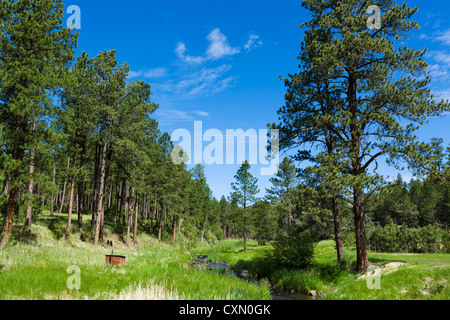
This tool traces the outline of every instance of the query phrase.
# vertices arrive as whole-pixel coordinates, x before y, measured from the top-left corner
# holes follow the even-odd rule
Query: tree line
[[[72,215],[76,215],[78,228],[92,231],[92,242],[95,247],[104,239],[104,225],[108,224],[125,234],[125,244],[136,243],[138,231],[142,229],[160,239],[168,232],[174,242],[178,234],[189,234],[189,230],[195,228],[203,231],[211,216],[213,200],[201,165],[189,170],[184,163],[176,164],[172,155],[177,152],[166,132],[161,132],[152,114],[160,107],[152,101],[151,85],[142,81],[128,81],[129,65],[118,63],[115,50],[106,50],[93,57],[84,52],[75,58],[78,33],[63,27],[64,6],[61,0],[20,1],[2,0],[0,8],[1,33],[0,38],[0,132],[1,136],[0,179],[2,190],[0,202],[3,224],[1,235],[1,246],[8,242],[14,224],[20,222],[29,230],[41,212],[48,209],[50,216],[67,214],[64,236],[67,241],[72,233]],[[84,220],[86,216],[91,216],[91,226],[86,226]]]

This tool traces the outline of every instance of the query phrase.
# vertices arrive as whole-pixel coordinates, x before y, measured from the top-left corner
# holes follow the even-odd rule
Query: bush
[[[274,249],[273,256],[278,263],[285,266],[303,268],[310,266],[312,262],[314,254],[314,247],[315,243],[313,234],[309,231],[301,232],[296,230],[279,235],[274,243]]]
[[[429,225],[425,227],[412,229],[405,226],[398,226],[391,221],[389,224],[384,227],[378,226],[372,229],[369,234],[368,239],[369,249],[373,251],[390,253],[397,252],[422,253],[436,253],[448,251],[448,231],[440,229],[438,225]],[[443,245],[443,249],[441,249],[441,245]]]

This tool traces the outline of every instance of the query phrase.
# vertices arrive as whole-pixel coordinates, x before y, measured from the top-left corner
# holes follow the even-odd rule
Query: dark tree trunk
[[[136,200],[135,217],[134,226],[133,239],[133,243],[136,244],[137,244],[137,234],[138,224],[139,206],[139,193],[137,193]]]
[[[122,220],[122,225],[125,226],[126,224],[126,217],[128,206],[128,190],[127,185],[125,177],[123,180],[122,191]]]
[[[34,178],[35,162],[36,150],[34,146],[30,151],[30,158],[29,171],[30,179],[28,189],[28,195],[26,212],[25,221],[25,227],[29,229],[31,229],[32,217],[32,201],[34,185]],[[37,123],[35,119],[33,120],[32,135],[35,135]]]
[[[102,217],[102,205],[104,201],[104,189],[106,177],[107,144],[106,140],[103,144],[102,157],[101,161],[100,178],[99,194],[98,195],[97,209],[96,226],[94,236],[94,246],[98,246],[100,236],[100,232]]]
[[[355,189],[354,192],[354,205],[355,227],[356,244],[357,256],[357,270],[361,272],[366,271],[369,266],[368,260],[367,249],[367,243],[365,225],[365,220],[363,204],[363,191],[360,189]]]
[[[62,196],[60,204],[59,214],[61,215],[63,210],[64,203],[65,197],[66,188],[67,184],[67,175],[66,173],[63,189]],[[70,157],[69,155],[67,165],[67,169],[69,169],[70,165]]]
[[[175,242],[176,238],[176,224],[177,218],[175,213],[173,217],[172,230],[172,241]]]
[[[158,210],[159,212],[159,219],[158,240],[160,241],[162,237],[162,208]]]
[[[76,172],[75,173],[77,162],[77,157],[75,154],[74,161],[73,170],[71,188],[69,198],[69,199],[68,220],[66,232],[65,239],[67,241],[70,235],[71,223],[73,206],[74,190],[75,186]]]
[[[52,191],[51,199],[50,216],[53,216],[54,214],[54,192]],[[54,162],[53,171],[53,177],[52,181],[54,187],[55,184],[56,176],[56,162]]]
[[[19,178],[20,173],[17,169],[10,172],[10,179],[12,186],[10,185],[9,197],[2,232],[1,238],[0,247],[6,244],[8,241],[11,233],[13,222],[17,201],[18,201],[19,187],[17,183],[17,179]],[[22,123],[21,125],[19,124],[16,128],[16,132],[20,136],[16,140],[14,144],[13,153],[13,159],[17,161],[22,162],[24,157],[24,151],[23,147],[24,143],[24,139],[22,133],[26,131],[26,124]]]
[[[341,230],[340,217],[340,213],[338,200],[339,199],[336,198],[332,199],[332,207],[334,220],[335,238],[337,253],[338,262],[341,264],[345,263],[344,262],[344,257],[342,239]]]
[[[134,193],[135,191],[133,186],[131,189],[131,196],[130,207],[128,211],[128,216],[127,229],[126,240],[126,244],[127,248],[129,246],[130,234],[131,227],[133,215],[134,207],[134,201],[135,203],[134,197]]]

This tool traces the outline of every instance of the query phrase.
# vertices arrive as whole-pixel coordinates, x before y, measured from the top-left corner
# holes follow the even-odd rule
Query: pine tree
[[[258,179],[254,177],[250,172],[250,164],[246,160],[242,165],[237,172],[235,176],[235,182],[231,184],[233,192],[232,197],[236,199],[237,203],[243,208],[242,217],[243,228],[244,246],[244,252],[247,252],[247,239],[249,231],[249,218],[247,214],[247,208],[256,201],[256,196],[259,192],[257,185]]]
[[[398,7],[393,0],[386,0],[376,3],[383,13],[381,29],[367,29],[367,1],[351,0],[345,2],[314,0],[305,0],[302,5],[312,13],[312,19],[302,26],[307,28],[304,46],[306,51],[315,54],[309,61],[310,72],[319,74],[330,85],[320,95],[325,101],[335,100],[335,103],[321,113],[310,112],[310,118],[320,118],[317,128],[321,130],[325,127],[333,134],[334,152],[324,152],[320,154],[320,167],[322,175],[328,172],[338,190],[352,189],[355,226],[357,261],[357,269],[361,271],[366,270],[368,265],[365,221],[366,217],[364,208],[367,200],[381,182],[381,176],[371,173],[378,168],[377,162],[381,157],[385,157],[398,168],[401,161],[406,161],[411,166],[422,165],[426,160],[422,152],[430,146],[418,142],[413,132],[429,118],[450,109],[450,104],[446,102],[437,103],[427,86],[431,80],[426,71],[427,65],[423,58],[426,50],[416,50],[397,46],[396,42],[401,41],[411,31],[418,28],[417,22],[408,20],[417,12],[418,8],[411,9],[404,4]],[[410,122],[406,126],[402,125],[398,118]],[[396,77],[402,71],[402,76]]]
[[[33,124],[43,116],[48,115],[52,101],[48,91],[64,84],[68,70],[68,63],[72,60],[78,36],[62,26],[62,18],[64,14],[64,6],[61,0],[25,0],[21,1],[7,0],[2,0],[0,7],[1,27],[0,40],[0,76],[2,83],[0,90],[0,99],[2,106],[0,113],[0,121],[5,131],[4,142],[10,147],[14,169],[10,173],[8,186],[9,198],[2,233],[1,246],[8,241],[12,226],[15,209],[19,194],[19,185],[26,167],[24,160],[26,148],[33,150],[36,142],[36,137],[33,133]]]

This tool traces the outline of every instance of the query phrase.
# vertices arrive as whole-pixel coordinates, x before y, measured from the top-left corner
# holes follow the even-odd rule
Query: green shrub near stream
[[[322,299],[357,300],[366,300],[401,299],[405,300],[426,299],[450,299],[450,287],[447,281],[450,275],[450,255],[445,253],[439,254],[383,253],[369,252],[369,263],[382,267],[391,263],[401,263],[400,270],[381,276],[381,290],[370,290],[365,279],[357,280],[362,275],[356,273],[356,253],[354,247],[345,247],[344,253],[346,264],[342,266],[338,264],[334,241],[322,241],[315,246],[314,259],[311,266],[304,268],[280,267],[272,255],[273,249],[272,245],[258,246],[256,242],[250,242],[248,253],[243,252],[240,241],[232,240],[223,242],[220,246],[203,248],[201,252],[208,255],[212,261],[229,263],[237,271],[244,269],[248,270],[252,279],[257,280],[269,281],[272,285],[281,289],[292,290],[302,293],[307,293],[314,289],[320,294]]]

